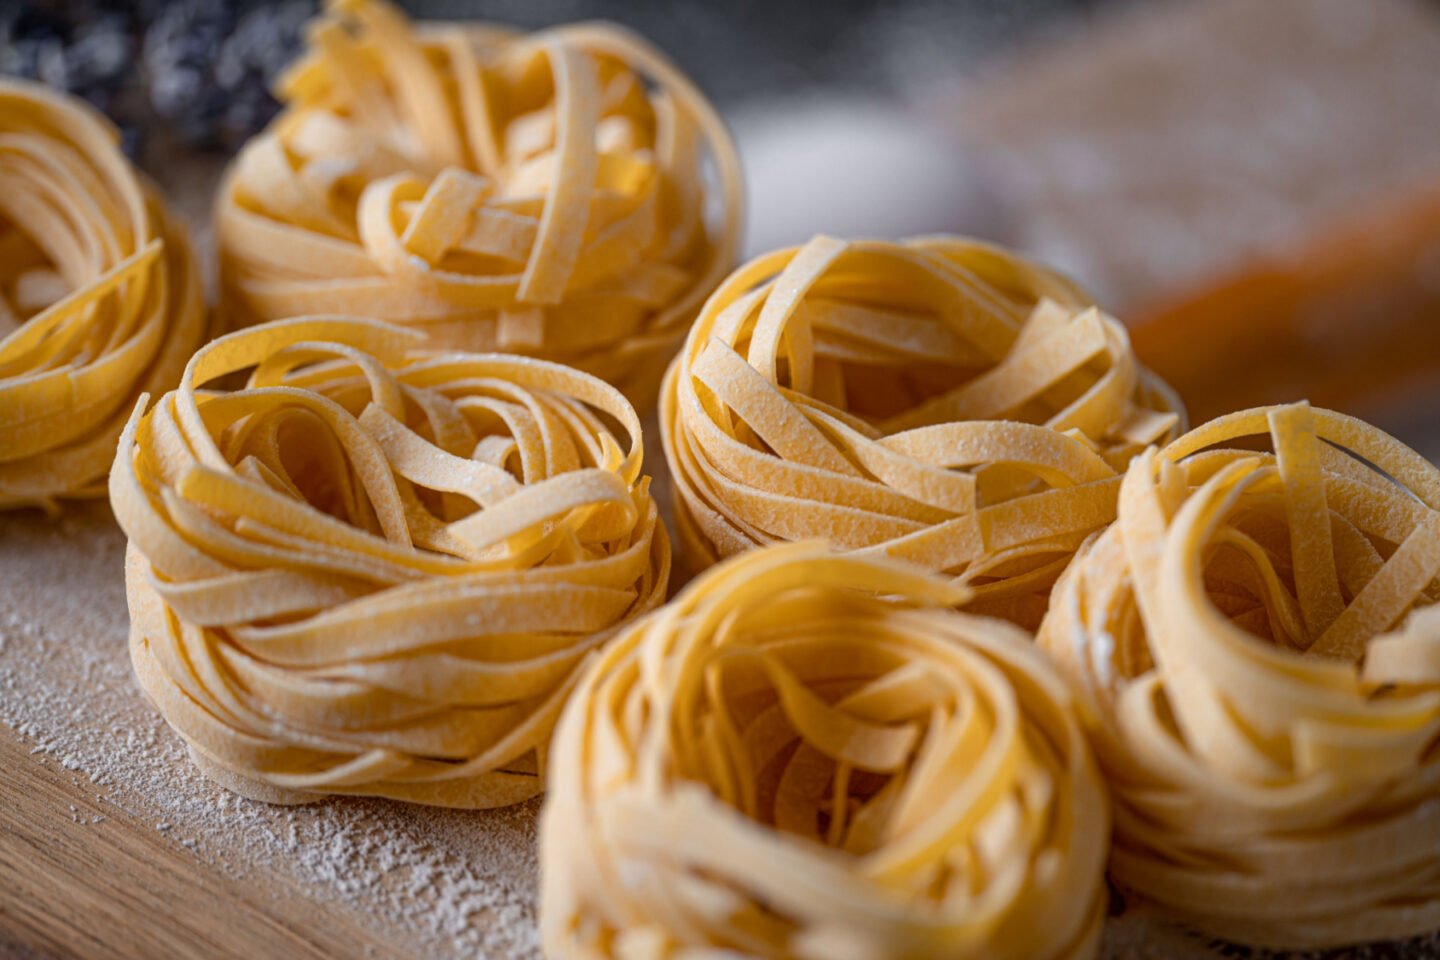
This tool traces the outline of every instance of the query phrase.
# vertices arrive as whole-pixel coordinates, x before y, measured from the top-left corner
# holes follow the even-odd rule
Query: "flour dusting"
[[[526,960],[539,957],[536,914],[536,803],[490,812],[447,811],[368,799],[332,799],[302,807],[277,807],[237,797],[198,774],[181,742],[150,707],[131,673],[127,647],[128,621],[123,579],[124,538],[102,504],[74,508],[56,520],[29,511],[0,517],[0,718],[30,742],[34,759],[91,780],[104,801],[152,825],[159,834],[225,875],[261,883],[268,877],[287,877],[317,902],[343,907],[390,942],[412,944],[415,955]],[[83,814],[74,807],[54,813],[105,830],[107,817]]]

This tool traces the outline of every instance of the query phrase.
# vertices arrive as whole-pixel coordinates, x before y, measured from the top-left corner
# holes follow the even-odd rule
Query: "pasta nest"
[[[217,212],[224,316],[229,325],[321,312],[350,313],[421,326],[442,346],[521,353],[574,365],[621,387],[641,409],[653,404],[661,375],[701,302],[734,264],[740,233],[741,190],[737,157],[728,133],[711,106],[684,75],[646,42],[614,25],[580,23],[520,36],[495,27],[443,23],[416,28],[385,2],[339,1],[309,29],[310,50],[279,85],[283,114],[244,149],[222,185]]]
[[[120,152],[118,132],[85,102],[27,82],[0,79],[0,509],[32,505],[55,509],[57,499],[103,496],[104,480],[127,415],[141,392],[170,389],[206,331],[206,317],[195,261],[184,230]]]
[[[1011,624],[954,611],[966,591],[909,564],[832,552],[822,543],[774,546],[735,558],[707,572],[664,609],[625,630],[588,669],[561,718],[541,825],[541,931],[547,956],[558,958],[747,956],[823,960],[889,960],[893,958],[1077,958],[1094,956],[1108,897],[1103,876],[1109,829],[1106,797],[1067,688],[1029,638]]]
[[[1264,946],[1295,948],[1395,939],[1440,927],[1440,606],[1440,471],[1397,441],[1356,419],[1300,404],[1252,410],[1223,417],[1135,460],[1123,481],[1117,523],[1083,549],[1057,588],[1039,639],[1076,681],[1089,716],[1100,760],[1116,796],[1116,837],[1110,868],[1117,883],[1215,935]],[[1268,433],[1275,452],[1258,452],[1248,438]]]
[[[112,504],[129,540],[127,573],[133,667],[147,693],[207,773],[246,796],[295,803],[324,794],[369,794],[444,806],[487,807],[519,802],[539,792],[549,735],[580,665],[619,625],[664,602],[670,550],[642,469],[641,422],[621,393],[596,378],[550,362],[507,355],[414,353],[418,333],[348,318],[304,318],[265,325],[221,338],[194,355],[179,386],[145,414],[143,402],[125,430],[111,477]],[[204,386],[249,369],[245,386],[228,392]]]
[[[816,238],[803,247],[764,255],[736,271],[707,302],[666,379],[661,398],[662,435],[677,494],[676,523],[684,560],[692,570],[761,544],[823,536],[840,549],[889,554],[957,578],[974,589],[973,609],[1035,628],[1044,612],[1050,588],[1084,538],[1112,520],[1123,465],[1145,444],[1171,437],[1184,414],[1170,390],[1136,363],[1124,327],[1098,310],[1068,279],[996,248],[958,237],[932,237],[894,243]]]

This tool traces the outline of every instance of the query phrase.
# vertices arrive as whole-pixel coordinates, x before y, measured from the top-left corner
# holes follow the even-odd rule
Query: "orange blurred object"
[[[1321,231],[1292,252],[1263,259],[1217,282],[1131,311],[1132,337],[1138,356],[1182,394],[1196,423],[1232,410],[1304,397],[1321,406],[1343,409],[1380,408],[1440,389],[1440,184],[1420,195],[1406,195]]]
[[[1006,241],[1074,275],[1131,326],[1138,356],[1180,390],[1196,423],[1235,409],[1303,398],[1374,420],[1434,456],[1440,443],[1440,7],[1413,0],[1172,0],[1165,3],[1122,5],[1024,51],[1012,64],[985,80],[954,111],[957,123],[1003,191]]]

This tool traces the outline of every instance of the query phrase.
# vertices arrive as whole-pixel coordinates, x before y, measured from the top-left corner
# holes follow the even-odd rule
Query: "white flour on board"
[[[316,902],[343,905],[360,918],[371,919],[385,939],[413,944],[416,955],[528,960],[539,956],[536,920],[535,802],[509,810],[482,812],[445,811],[372,800],[333,800],[301,807],[278,807],[239,798],[200,776],[181,743],[149,705],[132,675],[127,648],[128,620],[123,579],[124,538],[102,506],[90,504],[53,521],[32,511],[0,517],[0,719],[28,740],[35,760],[92,780],[105,801],[137,817],[212,867],[237,878],[289,877]],[[98,830],[116,827],[85,814],[82,819]],[[74,808],[56,813],[82,823]]]

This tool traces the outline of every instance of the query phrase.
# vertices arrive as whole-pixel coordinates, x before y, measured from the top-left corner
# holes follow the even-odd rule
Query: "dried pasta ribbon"
[[[1137,456],[1123,479],[1117,522],[1083,549],[1060,582],[1039,639],[1077,682],[1102,762],[1116,795],[1116,836],[1111,875],[1121,886],[1220,937],[1269,947],[1308,948],[1403,938],[1440,928],[1440,572],[1440,470],[1388,435],[1356,419],[1299,403],[1241,412],[1210,422],[1162,449]],[[1235,441],[1267,434],[1274,450],[1267,454]]]
[[[1122,469],[1134,453],[1181,430],[1182,408],[1168,388],[1137,364],[1122,325],[1099,311],[1068,279],[994,247],[959,237],[930,237],[894,243],[816,238],[803,247],[763,255],[735,272],[707,302],[666,379],[661,398],[662,437],[675,483],[677,527],[684,559],[695,570],[758,545],[822,536],[838,548],[903,558],[955,578],[973,589],[972,608],[1034,628],[1044,614],[1050,588],[1083,539],[1112,520]]]
[[[85,102],[24,81],[0,80],[0,509],[37,505],[53,511],[59,499],[103,497],[107,471],[125,420],[141,393],[167,390],[178,381],[181,369],[206,332],[206,316],[195,262],[185,231],[121,153],[117,131]]]
[[[310,30],[309,51],[290,71],[278,89],[287,109],[237,158],[222,187],[217,210],[224,317],[231,326],[318,312],[352,313],[424,328],[443,347],[514,352],[567,363],[618,385],[642,410],[653,404],[661,375],[698,308],[735,262],[740,237],[741,193],[738,159],[725,127],[704,97],[677,68],[640,38],[612,24],[576,24],[523,35],[476,24],[410,24],[396,8],[378,0],[335,0]]]
[[[313,317],[271,323],[222,337],[193,355],[180,384],[146,413],[143,399],[125,431],[111,476],[112,507],[129,538],[127,573],[133,666],[147,693],[208,774],[243,794],[276,802],[301,802],[326,794],[368,794],[443,806],[488,807],[518,802],[539,793],[551,729],[581,665],[619,626],[663,602],[670,572],[669,543],[643,475],[641,421],[622,393],[592,376],[554,363],[509,355],[416,352],[424,339],[414,331],[362,319]],[[229,392],[206,385],[248,370],[246,385]]]
[[[1026,634],[1008,623],[953,611],[967,591],[918,568],[886,558],[834,553],[822,542],[779,545],[741,555],[703,574],[667,607],[624,630],[583,675],[557,729],[541,832],[541,932],[551,958],[738,956],[808,960],[900,960],[904,958],[1093,958],[1108,898],[1103,876],[1110,824],[1105,793],[1067,688]]]

